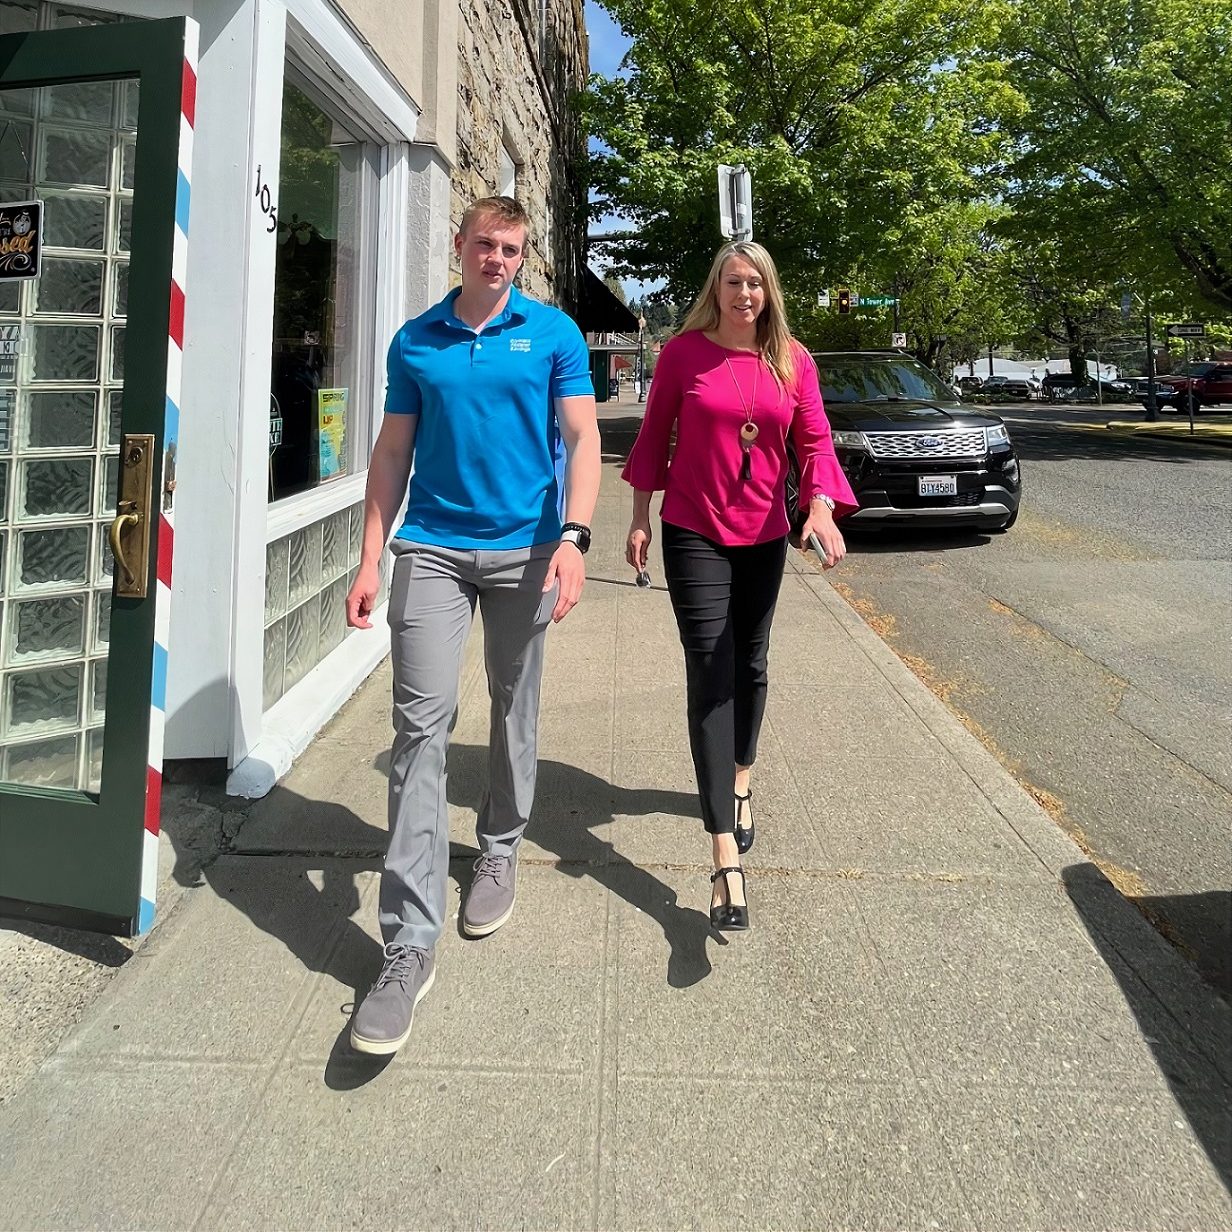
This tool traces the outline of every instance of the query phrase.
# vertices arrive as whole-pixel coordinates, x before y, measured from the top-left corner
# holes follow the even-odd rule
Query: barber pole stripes
[[[145,934],[153,924],[158,876],[158,861],[172,573],[174,517],[170,501],[160,501],[157,556],[150,723],[139,910],[136,932]],[[195,22],[186,21],[181,97],[181,117],[168,330],[167,379],[164,430],[163,483],[174,480],[177,465],[179,412],[183,358],[185,293],[192,153],[196,103],[198,32]]]

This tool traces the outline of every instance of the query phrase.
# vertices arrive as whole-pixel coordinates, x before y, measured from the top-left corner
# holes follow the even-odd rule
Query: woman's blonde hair
[[[739,257],[751,264],[760,274],[765,294],[765,304],[756,322],[756,343],[761,356],[782,386],[791,384],[795,376],[795,343],[788,326],[782,290],[773,259],[765,248],[751,241],[735,241],[725,244],[716,254],[706,281],[681,327],[681,332],[695,330],[714,332],[720,323],[718,292],[724,264],[733,257]]]

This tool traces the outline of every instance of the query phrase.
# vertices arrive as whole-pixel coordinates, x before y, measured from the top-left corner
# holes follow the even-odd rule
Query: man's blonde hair
[[[459,231],[465,234],[472,222],[478,217],[489,217],[506,226],[521,225],[524,231],[523,249],[528,246],[530,235],[530,221],[528,213],[520,202],[509,196],[498,195],[481,198],[475,201],[464,212]]]
[[[797,344],[790,334],[781,286],[773,259],[764,247],[751,241],[734,241],[724,245],[717,253],[706,281],[681,327],[681,332],[693,330],[712,332],[717,329],[721,318],[718,296],[719,284],[726,261],[738,256],[753,266],[761,276],[765,295],[764,307],[756,322],[756,343],[762,358],[771,369],[782,386],[790,386],[795,376]]]

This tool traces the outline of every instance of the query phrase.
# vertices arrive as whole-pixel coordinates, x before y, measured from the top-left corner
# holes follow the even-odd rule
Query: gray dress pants
[[[388,798],[390,841],[381,883],[379,917],[384,941],[431,949],[441,932],[447,903],[449,818],[446,791],[446,749],[458,698],[462,653],[477,601],[483,620],[491,715],[488,793],[477,819],[477,839],[483,853],[507,856],[514,852],[530,817],[537,771],[537,729],[545,631],[556,601],[556,590],[541,592],[556,541],[516,550],[490,551],[452,549],[393,540],[395,557],[388,609],[393,671],[393,739]]]

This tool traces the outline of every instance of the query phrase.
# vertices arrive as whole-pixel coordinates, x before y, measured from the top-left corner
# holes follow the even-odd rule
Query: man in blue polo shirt
[[[348,624],[365,629],[379,589],[378,564],[410,481],[405,518],[389,546],[395,557],[388,609],[392,635],[394,726],[389,792],[390,842],[379,894],[385,965],[351,1024],[352,1047],[371,1054],[393,1054],[410,1035],[414,1009],[434,979],[434,947],[444,921],[448,882],[448,815],[445,788],[445,747],[458,696],[461,653],[477,602],[481,609],[492,710],[488,796],[477,818],[480,855],[461,917],[465,934],[487,936],[508,920],[514,907],[517,848],[532,809],[537,763],[536,741],[544,635],[548,622],[562,620],[579,599],[602,466],[587,347],[576,325],[560,311],[524,296],[512,284],[527,249],[528,219],[521,205],[509,197],[490,197],[471,205],[454,240],[463,285],[397,332],[389,351],[385,418],[372,454],[367,485],[361,566],[347,598]],[[555,460],[558,430],[567,452],[563,524]]]

